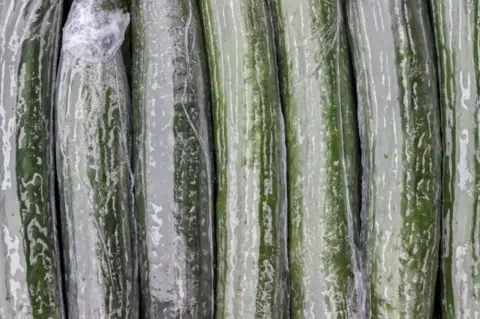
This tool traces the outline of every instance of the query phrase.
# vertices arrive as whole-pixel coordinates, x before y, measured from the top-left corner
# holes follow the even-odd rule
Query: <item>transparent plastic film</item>
[[[52,95],[55,78],[63,0],[0,0],[0,7],[0,270],[0,319],[64,318],[61,288],[60,259],[56,228],[54,194],[52,144],[53,139],[51,118],[53,109]]]
[[[286,129],[289,219],[288,235],[289,249],[291,311],[293,318],[363,318],[364,291],[359,247],[359,179],[357,151],[358,147],[354,94],[352,86],[346,29],[340,0],[321,3],[307,0],[271,0],[271,7],[275,30],[279,78]],[[298,43],[302,43],[302,50],[298,49]]]
[[[130,20],[129,16],[114,8],[106,10],[99,1],[77,1],[73,4],[63,31],[63,45],[61,54],[56,95],[56,149],[61,221],[67,297],[68,316],[72,318],[138,318],[137,268],[135,236],[136,230],[133,220],[133,176],[131,168],[130,96],[128,83],[121,51],[125,30]]]
[[[107,10],[102,9],[97,1],[80,1],[74,2],[69,13],[67,21],[63,30],[63,45],[62,49],[68,51],[77,58],[86,60],[92,62],[99,62],[111,59],[120,48],[124,40],[125,32],[130,22],[130,15],[119,9]]]
[[[132,2],[133,39],[132,100],[136,214],[139,228],[139,246],[142,311],[141,317],[146,319],[163,318],[214,318],[214,241],[213,237],[214,217],[214,185],[212,128],[207,65],[199,13],[195,1],[148,0]]]

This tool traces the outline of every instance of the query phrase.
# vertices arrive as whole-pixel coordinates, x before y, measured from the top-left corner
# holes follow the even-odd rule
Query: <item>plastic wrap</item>
[[[53,92],[61,17],[62,1],[48,0],[44,1],[32,0],[0,0],[0,264],[0,319],[63,318],[63,308],[61,292],[60,263],[58,244],[56,236],[56,221],[55,217],[52,120]]]
[[[136,204],[140,238],[139,242],[142,310],[141,318],[213,318],[214,296],[214,243],[213,238],[214,178],[211,133],[211,117],[207,68],[203,44],[202,32],[196,2],[189,0],[137,0],[132,3],[133,39],[133,101]]]
[[[289,318],[288,262],[287,257],[287,202],[285,132],[280,100],[280,90],[278,86],[274,35],[270,13],[266,1],[206,0],[201,2],[202,16],[204,22],[211,80],[214,120],[215,146],[218,182],[216,207],[217,233],[217,273],[216,310],[217,318]]]
[[[133,177],[131,169],[130,101],[127,81],[120,48],[124,32],[129,20],[128,15],[115,11],[103,11],[86,1],[77,1],[73,5],[64,30],[63,45],[60,61],[56,102],[57,166],[59,184],[63,248],[64,256],[68,314],[70,318],[117,318],[126,319],[138,317],[137,264],[135,249],[135,228],[133,224]]]
[[[479,111],[480,89],[480,69],[478,33],[480,10],[479,1],[452,1],[438,0],[431,2],[437,43],[438,61],[437,66],[440,82],[440,106],[442,118],[443,154],[443,187],[441,267],[439,286],[443,318],[471,318],[480,317],[480,226],[479,204],[480,192],[480,150],[479,137],[480,115]]]
[[[130,17],[128,13],[124,13],[119,9],[108,11],[100,9],[97,5],[93,5],[87,1],[75,1],[72,6],[69,13],[68,18],[63,29],[63,37],[62,50],[70,52],[75,58],[85,60],[92,62],[99,62],[111,59],[118,51],[123,43],[125,32],[130,21]]]
[[[360,192],[359,152],[354,91],[350,65],[345,21],[343,17],[341,0],[314,4],[309,0],[272,0],[272,6],[276,31],[282,100],[286,124],[289,186],[289,254],[291,269],[291,283],[292,317],[309,319],[320,318],[364,318],[364,292],[359,245]]]
[[[441,159],[440,122],[434,47],[426,2],[406,1],[383,1],[361,0],[347,3],[350,35],[356,77],[363,173],[362,205],[365,258],[365,275],[368,318],[431,318],[437,274],[440,231],[441,185]]]

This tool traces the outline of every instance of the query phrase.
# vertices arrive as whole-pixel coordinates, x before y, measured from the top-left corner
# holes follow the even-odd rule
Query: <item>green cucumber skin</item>
[[[62,298],[58,240],[56,236],[56,217],[55,213],[52,129],[53,103],[53,85],[55,78],[63,1],[22,1],[0,0],[0,183],[0,254],[2,258],[0,265],[0,319],[26,318],[30,319],[64,318]]]
[[[376,1],[358,0],[347,2],[349,31],[356,75],[359,110],[360,139],[363,157],[362,164],[364,169],[362,215],[365,231],[363,235],[365,250],[365,281],[367,285],[367,318],[430,318],[432,314],[437,270],[440,233],[441,183],[441,160],[440,119],[433,40],[426,3],[410,0]]]
[[[474,318],[480,316],[480,241],[479,224],[480,220],[479,209],[480,190],[479,127],[478,101],[480,92],[479,51],[479,23],[480,5],[479,1],[452,1],[438,0],[431,3],[437,49],[437,54],[440,85],[440,98],[442,118],[442,131],[444,139],[443,176],[442,248],[441,253],[441,293],[443,318]]]
[[[135,199],[139,230],[142,318],[214,318],[214,260],[215,256],[213,232],[214,222],[214,181],[210,100],[208,85],[208,72],[199,13],[195,0],[134,0],[132,4],[133,50],[133,99],[134,149]]]
[[[291,272],[291,282],[292,318],[353,318],[361,315],[362,286],[358,244],[359,236],[360,188],[358,168],[358,142],[354,96],[351,79],[351,72],[345,23],[340,2],[320,0],[272,0],[278,47],[280,81],[286,125],[288,168],[289,226],[289,256]]]
[[[133,179],[130,164],[129,100],[126,77],[122,56],[120,50],[109,60],[102,62],[89,62],[74,58],[67,50],[62,50],[60,61],[56,101],[57,167],[59,186],[68,314],[69,318],[105,318],[126,319],[138,317],[136,285],[136,261],[132,243],[134,230],[131,224],[132,216]]]
[[[217,262],[216,318],[287,318],[289,313],[287,233],[286,155],[283,116],[281,110],[272,22],[266,1],[246,0],[207,0],[201,2],[201,13],[205,30],[211,80],[214,120],[214,133],[218,182],[216,214]]]

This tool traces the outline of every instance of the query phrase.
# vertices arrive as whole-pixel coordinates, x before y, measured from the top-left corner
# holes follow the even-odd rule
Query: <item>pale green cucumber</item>
[[[356,76],[363,172],[363,195],[362,199],[365,258],[365,279],[367,295],[367,318],[432,318],[438,263],[438,252],[440,236],[441,180],[441,165],[440,118],[433,38],[426,2],[410,0],[377,1],[367,0],[347,1],[350,37]]]
[[[287,242],[286,150],[278,81],[272,22],[266,1],[248,0],[207,0],[200,3],[201,11],[206,37],[212,92],[218,185],[216,206],[217,262],[216,318],[266,318],[279,319],[288,318],[289,304]]]
[[[53,89],[57,64],[63,1],[57,0],[36,1],[30,0],[0,0],[0,284],[0,319],[55,319],[64,317],[60,273],[60,257],[56,229],[56,216],[54,192],[53,137],[52,129],[53,103]]]
[[[214,318],[214,241],[213,237],[214,183],[211,117],[207,62],[204,50],[203,37],[197,3],[192,0],[134,0],[132,4],[133,56],[133,99],[135,199],[139,233],[140,271],[141,318]]]
[[[289,228],[289,254],[291,269],[292,318],[356,318],[362,315],[363,291],[359,247],[360,180],[358,136],[356,122],[356,109],[345,22],[340,1],[311,0],[271,0],[274,11],[283,109],[285,113],[288,162]]]
[[[56,107],[57,163],[61,209],[61,216],[68,313],[69,318],[96,318],[123,319],[138,318],[137,267],[137,262],[134,245],[135,229],[131,223],[133,218],[133,179],[131,167],[130,118],[129,113],[130,101],[126,75],[120,48],[128,18],[118,10],[100,8],[91,2],[79,0],[73,3],[64,32],[57,87]]]
[[[443,198],[441,268],[441,301],[443,318],[450,319],[476,318],[480,316],[480,197],[480,173],[479,104],[480,82],[479,27],[480,1],[453,1],[439,0],[431,2],[438,56],[437,67],[439,71],[443,143]]]

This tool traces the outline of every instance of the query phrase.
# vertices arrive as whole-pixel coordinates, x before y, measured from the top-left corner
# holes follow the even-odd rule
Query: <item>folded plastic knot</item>
[[[105,11],[86,2],[80,1],[76,1],[72,6],[67,21],[63,30],[63,45],[62,49],[68,51],[77,58],[94,62],[98,62],[105,61],[113,57],[115,53],[119,50],[123,42],[126,29],[130,21],[130,17],[128,13],[124,13],[120,10]]]

